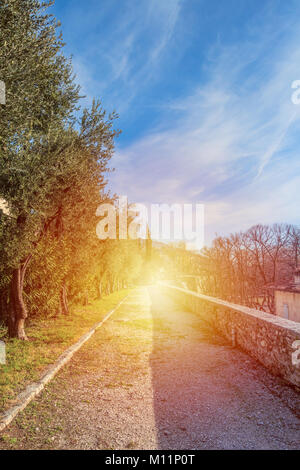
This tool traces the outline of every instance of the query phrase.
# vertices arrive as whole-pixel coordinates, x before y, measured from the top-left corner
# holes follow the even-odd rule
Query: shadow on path
[[[150,360],[152,374],[154,409],[157,433],[158,449],[297,449],[299,442],[299,420],[286,404],[285,399],[296,404],[300,397],[294,391],[243,352],[233,348],[194,314],[183,310],[155,287],[148,287],[151,304],[151,310],[153,321],[153,349]]]

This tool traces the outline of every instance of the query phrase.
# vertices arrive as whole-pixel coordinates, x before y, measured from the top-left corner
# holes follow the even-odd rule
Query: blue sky
[[[61,22],[67,53],[73,55],[74,71],[85,95],[84,104],[89,105],[94,97],[101,99],[107,111],[116,110],[120,116],[118,126],[122,131],[112,163],[117,171],[109,178],[112,191],[127,195],[131,201],[153,203],[204,203],[206,216],[206,243],[210,242],[215,233],[224,234],[245,229],[256,223],[286,222],[299,224],[300,186],[300,106],[292,103],[292,81],[300,79],[300,1],[251,0],[57,0],[52,11]]]

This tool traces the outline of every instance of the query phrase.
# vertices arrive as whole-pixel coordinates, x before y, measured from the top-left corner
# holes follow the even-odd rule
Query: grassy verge
[[[49,318],[40,318],[29,321],[26,330],[28,336],[30,341],[26,342],[15,340],[7,340],[3,338],[6,342],[6,355],[7,361],[6,365],[0,365],[0,412],[3,412],[8,406],[12,405],[16,397],[24,388],[27,384],[38,379],[48,365],[54,362],[64,350],[74,343],[96,323],[100,321],[104,317],[107,312],[113,308],[129,293],[126,289],[111,295],[101,300],[95,301],[90,305],[84,307],[80,306],[75,306],[71,309],[71,313],[69,317]]]

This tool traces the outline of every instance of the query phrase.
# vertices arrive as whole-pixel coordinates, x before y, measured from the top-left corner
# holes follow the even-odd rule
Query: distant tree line
[[[271,313],[275,312],[274,297],[274,289],[281,285],[287,285],[293,281],[293,273],[299,262],[300,248],[300,231],[298,227],[287,224],[264,225],[259,224],[246,231],[216,238],[213,242],[211,247],[205,248],[201,254],[197,254],[178,249],[170,256],[176,268],[173,275],[184,282],[187,287],[202,293]]]
[[[285,285],[292,282],[294,270],[297,266],[300,242],[300,229],[288,224],[276,224],[272,225],[257,225],[244,232],[233,234],[227,237],[217,237],[211,249],[206,251],[209,258],[211,271],[206,282],[206,290],[217,296],[261,310],[274,313],[275,309],[274,300],[274,289],[281,285]]]

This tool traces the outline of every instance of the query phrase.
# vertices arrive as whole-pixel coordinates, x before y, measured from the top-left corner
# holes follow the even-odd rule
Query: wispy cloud
[[[273,156],[280,151],[284,143],[284,139],[288,133],[289,129],[296,118],[297,114],[297,108],[295,108],[291,114],[290,118],[288,119],[286,124],[281,131],[279,131],[278,135],[274,136],[274,140],[266,151],[261,157],[256,178],[259,178],[267,164],[271,161]]]
[[[80,83],[87,97],[85,103],[90,102],[92,96],[99,95],[116,103],[119,112],[124,113],[137,94],[141,94],[143,90],[153,81],[161,62],[164,58],[164,54],[168,49],[168,44],[172,39],[180,12],[181,0],[129,0],[124,0],[121,6],[118,1],[105,2],[106,7],[105,12],[98,16],[99,24],[95,23],[95,17],[91,22],[91,27],[88,32],[89,38],[89,49],[75,55],[74,62],[74,69]],[[83,13],[80,7],[73,16],[81,17]],[[106,17],[109,17],[110,29],[105,29]]]
[[[300,107],[291,103],[291,83],[300,77],[300,5],[296,0],[289,3],[273,1],[257,2],[245,0],[243,8],[238,0],[189,2],[182,0],[90,0],[92,7],[88,8],[79,0],[66,0],[72,7],[69,17],[71,38],[75,34],[73,24],[81,24],[75,30],[81,35],[73,38],[75,71],[87,97],[85,103],[90,103],[93,96],[103,98],[105,107],[119,111],[124,132],[112,164],[117,170],[111,180],[112,189],[120,194],[127,194],[130,200],[140,202],[205,202],[208,240],[217,232],[224,233],[245,228],[257,222],[287,221],[298,222],[300,172],[299,156]]]
[[[300,36],[296,29],[287,34],[288,25],[284,24],[281,29],[267,34],[255,31],[253,38],[235,48],[222,46],[209,51],[206,82],[196,87],[190,95],[165,104],[161,108],[162,120],[150,134],[119,150],[116,160],[118,169],[114,182],[116,188],[123,193],[130,194],[133,199],[164,202],[185,201],[200,201],[206,203],[209,238],[216,232],[236,230],[261,221],[289,220],[295,222],[298,213],[294,211],[295,201],[300,202],[296,188],[300,181],[298,160],[299,110],[291,101],[291,83],[300,76],[300,51],[298,47]],[[274,46],[271,55],[265,56],[271,36]]]
[[[151,67],[155,63],[166,48],[168,44],[172,37],[177,21],[180,12],[180,8],[181,0],[166,0],[163,2],[160,0],[153,0],[149,2],[149,19],[152,23],[153,16],[160,20],[161,25],[160,26],[161,33],[157,39],[157,43],[153,49],[150,54],[150,59],[146,65],[147,68]]]

